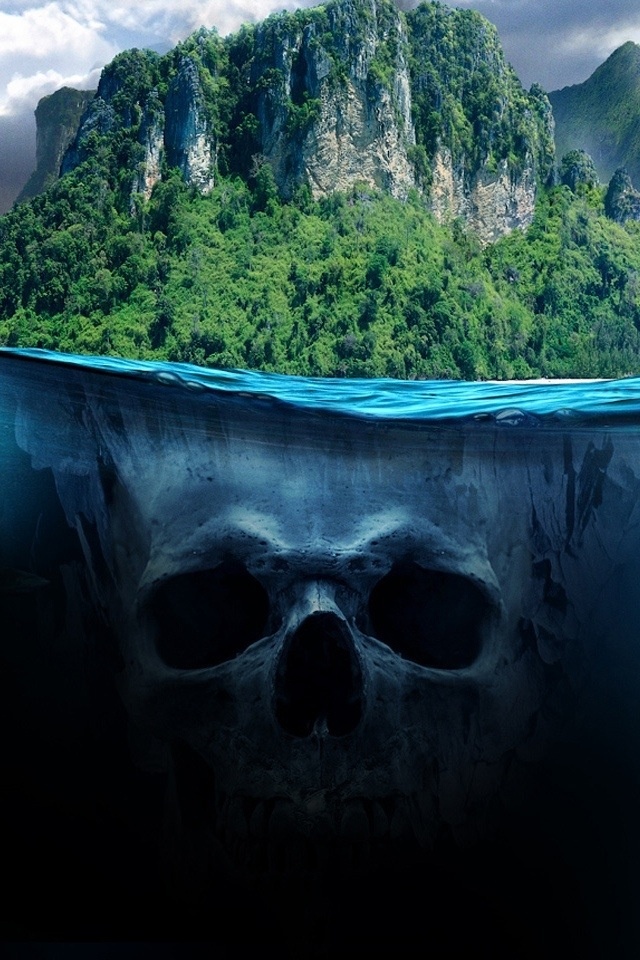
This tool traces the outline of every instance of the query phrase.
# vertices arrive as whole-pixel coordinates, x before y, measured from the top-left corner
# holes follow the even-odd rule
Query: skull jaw
[[[315,797],[317,809],[285,799],[255,802],[239,796],[225,800],[219,818],[204,817],[202,798],[217,795],[210,768],[187,748],[176,745],[172,749],[172,767],[163,854],[172,900],[186,904],[196,930],[209,938],[222,890],[246,905],[247,917],[267,916],[275,932],[300,959],[336,956],[346,943],[394,943],[406,935],[408,945],[428,933],[430,946],[438,957],[450,949],[470,950],[481,930],[499,958],[514,956],[508,926],[530,930],[531,921],[518,917],[523,907],[519,892],[513,901],[513,877],[519,878],[523,865],[514,859],[509,844],[496,843],[495,829],[474,832],[472,841],[455,836],[454,830],[435,815],[428,826],[428,840],[422,843],[416,831],[421,813],[416,799],[397,795],[363,802],[352,800],[335,802],[333,809],[340,811],[346,832],[339,834],[340,822],[325,818],[326,835],[313,835],[321,822],[317,811],[327,811],[326,797]],[[267,837],[258,836],[257,818],[266,811]],[[377,825],[364,837],[362,816],[373,817]],[[315,812],[312,830],[303,818],[303,808]],[[501,807],[502,827],[510,815]],[[246,816],[253,804],[253,817]],[[460,914],[466,923],[460,928]]]
[[[305,739],[287,735],[274,722],[255,726],[256,741],[238,737],[237,715],[217,724],[194,748],[192,723],[188,723],[184,740],[173,743],[165,848],[175,859],[172,870],[186,882],[207,889],[225,874],[263,897],[275,890],[313,891],[376,877],[380,887],[416,868],[425,879],[449,862],[452,849],[462,853],[490,842],[502,826],[508,806],[517,807],[527,793],[526,768],[515,760],[512,744],[527,741],[522,728],[514,725],[509,738],[496,739],[495,731],[459,728],[459,716],[478,710],[474,687],[449,680],[434,700],[432,730],[426,722],[415,684],[416,667],[398,661],[389,651],[381,656],[379,676],[367,676],[367,687],[376,708],[366,712],[361,727],[347,737],[334,737],[318,729]],[[459,745],[476,735],[485,750],[474,757]],[[235,693],[234,702],[256,702],[250,684]],[[399,727],[392,729],[379,721],[375,709],[396,718]],[[522,684],[535,674],[525,662]],[[544,688],[544,670],[537,680],[541,692]],[[204,701],[215,699],[211,684]],[[513,699],[518,699],[518,684],[512,684]],[[506,713],[512,712],[512,703],[503,705]],[[450,728],[446,738],[438,727]],[[499,698],[499,688],[487,700]],[[243,670],[245,681],[252,670]],[[269,715],[266,692],[265,717]],[[273,738],[265,736],[270,726]]]
[[[279,668],[290,652],[291,623],[232,660],[211,669],[191,672],[172,671],[147,653],[138,674],[128,670],[121,692],[131,718],[137,718],[159,739],[173,745],[165,848],[179,887],[208,889],[224,874],[262,895],[281,888],[306,889],[380,875],[381,879],[406,872],[409,864],[420,863],[424,876],[433,871],[438,849],[451,843],[462,848],[483,842],[495,832],[504,804],[512,797],[520,769],[511,756],[515,745],[528,742],[530,721],[546,697],[547,672],[532,647],[533,639],[509,642],[515,653],[506,685],[495,677],[493,643],[489,637],[483,665],[453,672],[429,670],[403,659],[385,645],[349,626],[349,636],[363,670],[358,676],[363,708],[357,724],[344,735],[332,735],[320,714],[309,733],[293,734],[278,721]],[[318,622],[316,611],[305,610],[303,624]],[[516,631],[512,619],[499,625],[501,633]],[[124,634],[145,637],[125,623]]]

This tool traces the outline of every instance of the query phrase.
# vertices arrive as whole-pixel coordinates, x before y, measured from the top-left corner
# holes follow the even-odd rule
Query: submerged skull
[[[277,890],[279,879],[301,889],[325,875],[351,877],[368,870],[397,877],[413,858],[435,863],[442,838],[461,849],[483,840],[527,791],[526,771],[535,768],[596,643],[636,622],[637,451],[633,437],[577,429],[529,427],[516,419],[451,424],[372,421],[309,413],[260,398],[167,390],[155,383],[111,383],[71,370],[43,382],[48,401],[36,410],[29,390],[16,429],[35,466],[52,466],[61,503],[82,544],[95,608],[108,622],[122,654],[118,685],[133,726],[164,746],[168,762],[166,854],[177,885],[209,907],[210,878],[232,876]]]
[[[132,660],[127,695],[135,710],[162,739],[180,739],[208,764],[215,775],[217,830],[228,839],[267,839],[274,830],[284,836],[369,842],[416,833],[421,843],[432,842],[437,821],[444,813],[456,827],[466,818],[462,805],[473,792],[474,769],[460,769],[460,753],[479,751],[478,738],[496,738],[494,705],[489,729],[483,731],[478,684],[485,685],[488,702],[501,695],[494,680],[496,639],[505,618],[489,570],[484,580],[451,568],[452,555],[442,570],[404,518],[374,515],[354,538],[295,542],[281,530],[277,541],[248,537],[240,520],[213,541],[222,551],[205,565],[172,574],[140,592],[137,621],[127,630]],[[493,765],[500,765],[504,744],[500,735],[479,759],[487,765],[481,791]],[[268,526],[274,518],[263,517],[256,530]],[[509,743],[516,731],[503,731]],[[184,558],[189,569],[193,553]]]
[[[265,433],[266,421],[249,416],[250,406],[210,436],[186,439],[182,428],[163,438],[161,451],[152,430],[101,470],[110,516],[111,571],[116,588],[107,599],[126,663],[120,689],[133,721],[172,747],[177,779],[175,800],[181,832],[199,831],[206,840],[189,842],[199,851],[211,841],[243,871],[316,870],[318,859],[345,848],[354,864],[410,846],[429,850],[444,828],[463,843],[491,828],[497,791],[504,801],[516,779],[515,752],[541,733],[535,717],[547,693],[547,678],[530,620],[532,561],[528,534],[529,506],[495,469],[495,450],[466,452],[464,435],[453,431],[371,428],[346,420],[332,423],[328,432],[305,420],[279,423],[272,437]]]
[[[530,456],[526,431],[517,445],[505,428],[393,424],[309,415],[252,399],[169,399],[156,387],[112,397],[90,396],[84,403],[74,462],[54,465],[60,496],[84,543],[96,596],[118,638],[124,666],[118,684],[133,723],[170,747],[174,780],[174,825],[187,866],[209,849],[249,874],[314,870],[319,858],[347,854],[353,864],[409,847],[429,851],[444,831],[463,844],[488,831],[515,789],[524,763],[544,738],[543,711],[557,678],[550,669],[575,627],[574,608],[564,591],[554,536],[563,535],[563,475],[553,472],[555,439]],[[59,433],[78,422],[72,402]]]

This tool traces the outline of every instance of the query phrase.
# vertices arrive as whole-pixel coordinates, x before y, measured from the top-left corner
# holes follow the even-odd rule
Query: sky
[[[101,68],[123,49],[146,46],[165,51],[200,26],[216,27],[222,35],[237,29],[241,23],[261,20],[272,12],[314,5],[316,0],[136,0],[0,0],[0,213],[6,211],[35,165],[35,123],[33,112],[39,99],[64,85],[84,89],[96,88]],[[497,26],[505,52],[526,88],[534,81],[551,90],[584,81],[609,54],[628,39],[640,43],[640,1],[632,0],[449,0],[449,5],[477,9]],[[398,0],[404,10],[416,5],[415,0]]]

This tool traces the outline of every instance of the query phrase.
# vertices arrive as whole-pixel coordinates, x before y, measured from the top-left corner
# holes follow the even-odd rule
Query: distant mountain
[[[63,87],[52,94],[41,99],[35,111],[37,132],[36,137],[36,168],[18,196],[17,202],[21,202],[37,195],[58,178],[63,157],[75,136],[82,114],[96,91],[83,91],[67,87]]]
[[[626,167],[633,183],[640,186],[640,46],[630,41],[616,50],[585,82],[549,93],[555,120],[556,155],[559,159],[570,150],[583,149],[592,157],[601,180],[607,183],[619,167]]]

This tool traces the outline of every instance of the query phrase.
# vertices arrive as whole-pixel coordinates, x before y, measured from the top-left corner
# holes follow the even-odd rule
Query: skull
[[[256,419],[250,406],[195,443],[181,424],[173,437],[139,430],[139,413],[114,437],[104,421],[99,428],[111,456],[100,469],[109,515],[109,566],[115,589],[107,599],[126,665],[121,681],[122,696],[135,723],[160,740],[198,759],[211,773],[207,828],[235,861],[259,867],[281,861],[289,841],[300,864],[314,866],[319,851],[348,844],[354,861],[406,841],[431,848],[444,824],[461,840],[487,829],[495,810],[489,800],[502,786],[515,749],[527,741],[545,695],[545,669],[527,625],[532,562],[528,535],[529,507],[498,481],[493,453],[467,449],[470,440],[456,431],[379,427],[341,419],[326,425],[284,417],[273,439],[274,417]]]
[[[73,376],[68,397],[39,436],[32,418],[22,419],[23,444],[54,469],[60,497],[84,544],[97,605],[106,610],[123,658],[118,687],[132,722],[153,744],[165,744],[168,773],[166,853],[175,884],[206,901],[211,876],[230,875],[258,890],[307,889],[320,878],[400,870],[415,856],[429,862],[444,841],[465,847],[486,839],[526,794],[532,769],[559,724],[581,669],[576,652],[589,630],[590,603],[596,604],[612,548],[596,521],[613,447],[606,439],[598,448],[588,436],[492,424],[390,422],[306,413],[260,398],[176,395],[154,384],[120,387],[117,394],[83,391],[81,424]],[[50,446],[73,421],[77,426],[75,463]],[[627,483],[624,463],[616,481]]]

